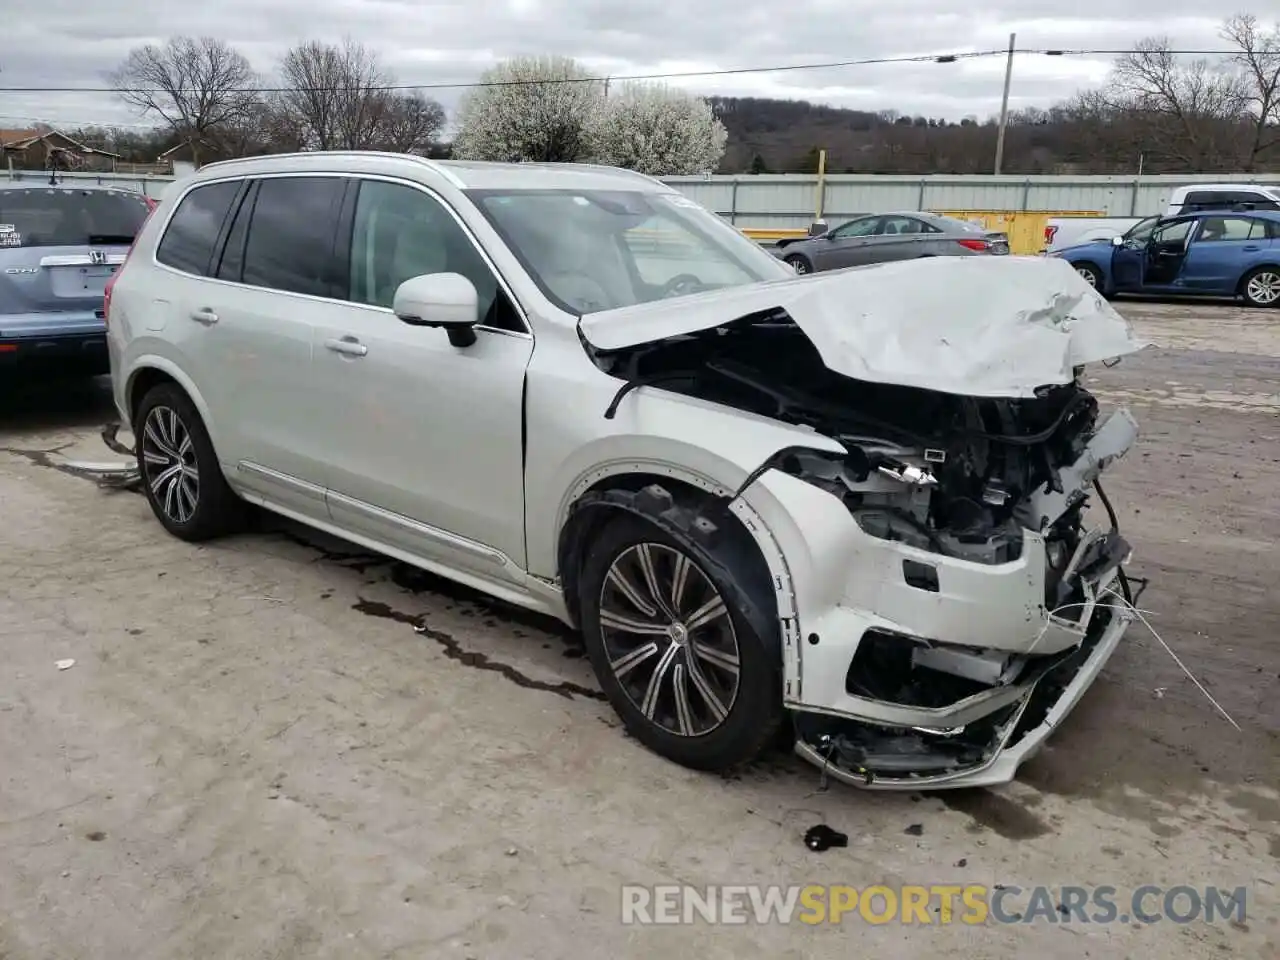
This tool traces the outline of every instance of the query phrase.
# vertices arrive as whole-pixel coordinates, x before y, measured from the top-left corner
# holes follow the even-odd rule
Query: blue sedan
[[[1280,307],[1280,211],[1207,211],[1165,218],[1151,218],[1138,223],[1123,236],[1070,247],[1049,255],[1068,260],[1082,277],[1106,296],[1127,293],[1237,297],[1256,307]]]

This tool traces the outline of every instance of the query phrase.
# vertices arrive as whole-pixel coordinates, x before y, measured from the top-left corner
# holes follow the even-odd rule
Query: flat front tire
[[[600,684],[630,733],[653,751],[681,765],[700,770],[724,770],[754,759],[775,736],[783,715],[779,653],[754,630],[733,599],[742,585],[727,582],[733,565],[716,562],[700,548],[655,523],[627,513],[611,521],[587,549],[579,582],[581,623],[589,658]]]
[[[140,402],[134,420],[136,454],[144,492],[155,516],[170,534],[187,541],[198,542],[234,532],[244,519],[244,505],[227,484],[206,428],[193,403],[184,391],[174,383],[161,383],[149,390]]]

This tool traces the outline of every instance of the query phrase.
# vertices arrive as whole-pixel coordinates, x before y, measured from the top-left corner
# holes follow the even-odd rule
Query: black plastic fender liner
[[[704,569],[715,574],[731,594],[733,602],[758,636],[772,647],[780,666],[782,662],[781,636],[772,575],[750,532],[728,510],[729,499],[696,494],[678,498],[656,481],[634,491],[617,487],[587,492],[572,505],[561,536],[559,562],[566,605],[576,625],[580,623],[577,587],[581,565],[591,533],[617,513],[629,513],[654,524],[678,542]]]

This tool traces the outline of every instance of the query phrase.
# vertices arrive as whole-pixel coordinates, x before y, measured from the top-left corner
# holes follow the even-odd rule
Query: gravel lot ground
[[[573,638],[552,624],[497,609],[465,591],[283,524],[198,549],[166,536],[138,495],[105,491],[58,468],[66,458],[109,459],[97,431],[113,415],[102,385],[9,387],[0,414],[0,959],[150,958],[689,957],[929,957],[962,950],[965,957],[1274,957],[1280,954],[1280,651],[1280,315],[1217,305],[1139,304],[1121,307],[1157,345],[1094,378],[1103,400],[1132,404],[1145,436],[1106,484],[1150,586],[1141,603],[1170,644],[1238,722],[1240,733],[1219,716],[1154,640],[1136,629],[1045,753],[1007,790],[921,796],[873,796],[838,786],[820,791],[818,773],[783,752],[732,779],[692,774],[654,757],[618,731]],[[621,884],[1110,884],[1125,895],[1140,884],[1249,887],[1245,923],[874,926],[849,918],[841,926],[631,927],[620,924]],[[815,855],[801,844],[804,830],[820,821],[849,834],[849,847]]]

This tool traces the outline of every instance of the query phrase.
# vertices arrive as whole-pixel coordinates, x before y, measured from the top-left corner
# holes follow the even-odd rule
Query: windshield
[[[120,190],[92,190],[47,186],[0,190],[0,247],[80,246],[92,243],[129,245],[148,215],[147,201],[141,194]]]
[[[791,269],[719,218],[682,195],[624,191],[529,190],[478,190],[467,192],[493,226],[500,233],[545,294],[565,310],[582,315],[691,293],[795,276]]]

